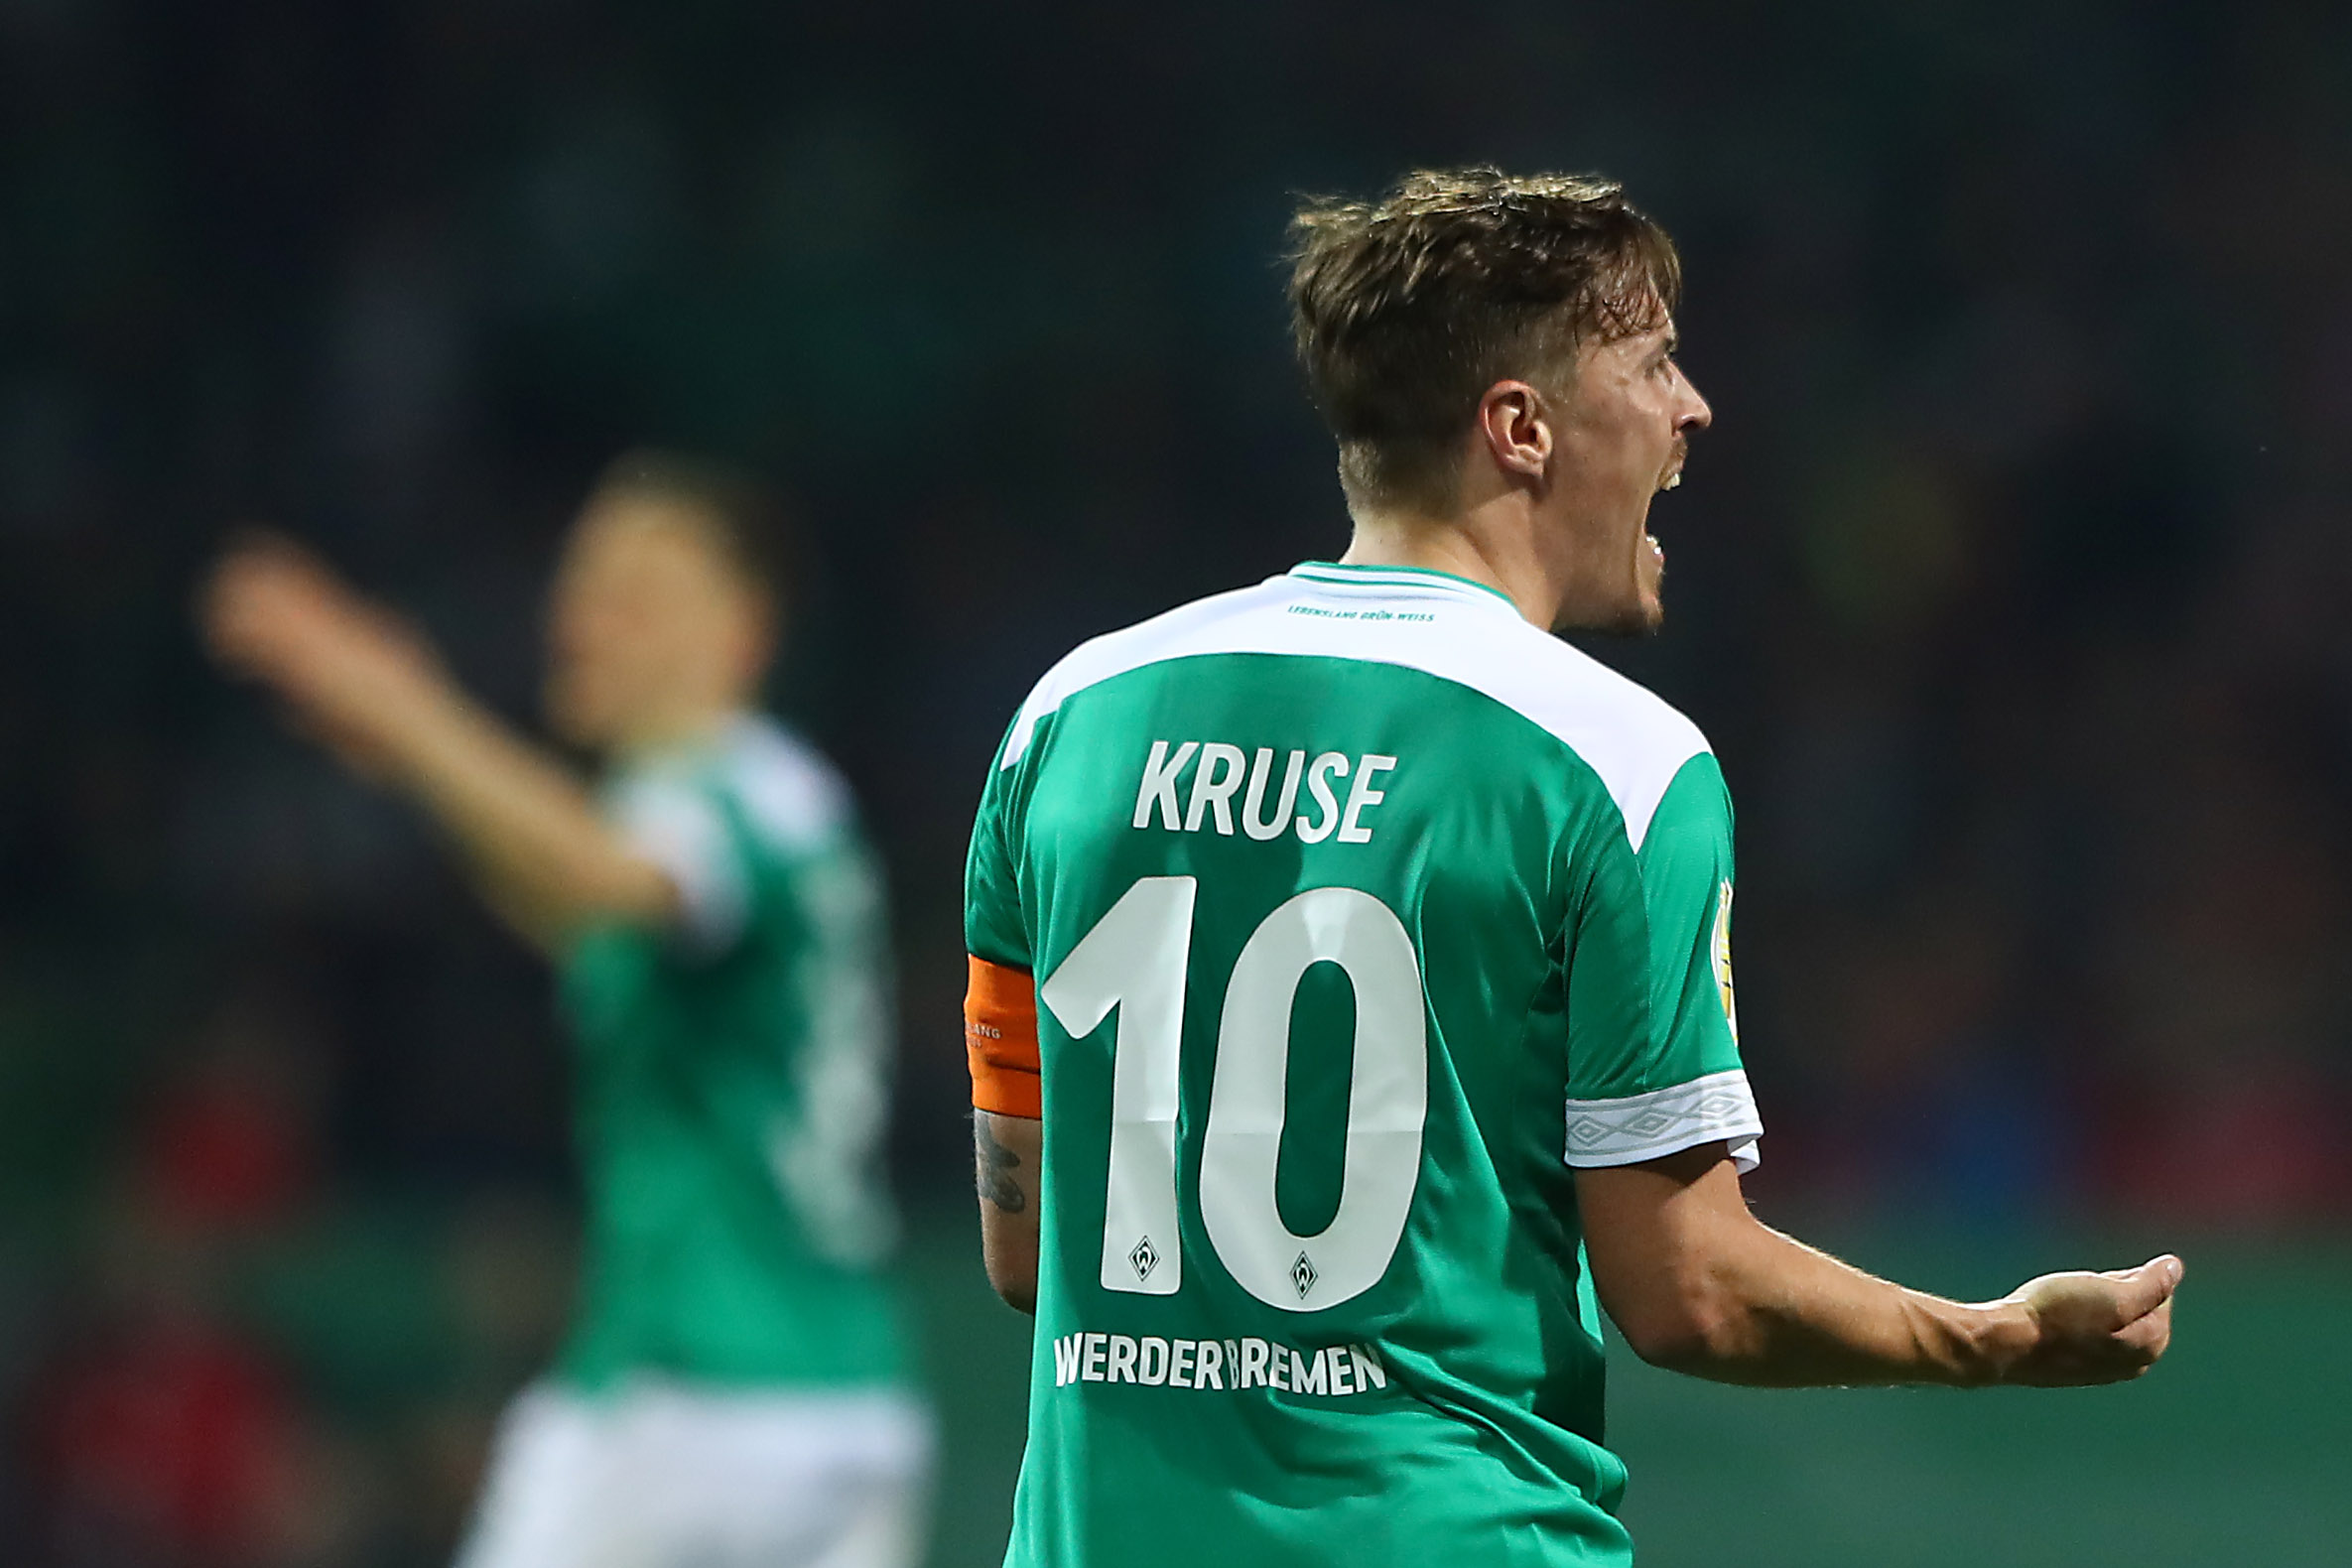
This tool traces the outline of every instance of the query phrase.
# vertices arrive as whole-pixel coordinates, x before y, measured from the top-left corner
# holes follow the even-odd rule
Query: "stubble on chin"
[[[1649,596],[1630,607],[1617,621],[1604,628],[1608,634],[1631,639],[1652,636],[1660,630],[1664,617],[1662,602],[1654,596]]]
[[[1557,633],[1586,633],[1600,636],[1633,639],[1654,635],[1661,627],[1664,617],[1663,604],[1654,586],[1648,592],[1636,590],[1630,601],[1604,608],[1592,607],[1581,613],[1572,610],[1552,629]]]
[[[1625,637],[1643,637],[1655,634],[1661,628],[1664,617],[1663,594],[1664,566],[1662,562],[1644,561],[1636,565],[1631,601],[1608,629],[1612,634]],[[1649,548],[1645,534],[1642,549],[1646,552]]]

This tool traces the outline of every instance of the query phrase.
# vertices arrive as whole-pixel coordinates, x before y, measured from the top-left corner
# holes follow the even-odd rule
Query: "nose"
[[[1683,407],[1675,422],[1676,435],[1681,435],[1708,428],[1712,422],[1712,409],[1687,376],[1682,374],[1677,367],[1683,395]]]

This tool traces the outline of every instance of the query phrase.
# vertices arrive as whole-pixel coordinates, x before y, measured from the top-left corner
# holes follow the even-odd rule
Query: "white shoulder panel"
[[[1193,602],[1131,627],[1085,642],[1051,669],[1025,701],[1003,748],[999,766],[1016,764],[1040,722],[1080,690],[1166,660],[1225,653],[1335,657],[1408,667],[1463,686],[1506,706],[1561,740],[1597,773],[1624,817],[1630,842],[1638,849],[1657,804],[1683,764],[1709,747],[1693,721],[1646,689],[1521,619],[1505,600],[1482,588],[1423,573],[1339,583],[1294,574]]]
[[[682,907],[684,931],[694,946],[711,955],[724,950],[740,934],[750,903],[742,869],[730,850],[724,820],[711,797],[688,784],[677,772],[654,770],[621,781],[612,796],[614,818],[631,848],[668,874]]]
[[[724,768],[752,826],[765,841],[790,849],[813,847],[837,830],[849,813],[849,789],[828,760],[802,739],[771,720],[754,717],[738,720],[726,737]]]

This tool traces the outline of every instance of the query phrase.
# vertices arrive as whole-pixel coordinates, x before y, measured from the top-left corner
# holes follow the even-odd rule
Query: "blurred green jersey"
[[[612,925],[585,935],[564,959],[560,992],[578,1044],[578,1139],[586,1177],[587,1242],[582,1293],[560,1373],[576,1385],[600,1388],[631,1372],[760,1386],[878,1384],[900,1379],[906,1365],[894,1293],[877,1270],[897,1233],[876,1163],[886,1117],[891,984],[881,882],[842,780],[812,748],[767,719],[741,719],[708,743],[638,759],[610,780],[606,806],[633,844],[673,876],[685,918],[666,933]]]
[[[1037,977],[1044,1124],[1042,1246],[1028,1435],[1007,1563],[1027,1568],[1258,1568],[1626,1564],[1632,1548],[1615,1514],[1626,1473],[1602,1442],[1603,1347],[1580,1235],[1571,1167],[1632,1163],[1721,1139],[1748,1165],[1761,1129],[1735,1041],[1729,959],[1732,819],[1722,777],[1697,728],[1659,699],[1522,620],[1502,594],[1440,573],[1313,565],[1085,644],[1047,674],[1013,720],[983,794],[968,867],[967,942],[976,956]]]

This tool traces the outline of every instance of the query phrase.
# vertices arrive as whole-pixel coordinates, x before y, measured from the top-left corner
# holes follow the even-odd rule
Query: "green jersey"
[[[770,721],[744,718],[708,743],[636,760],[609,783],[607,810],[634,846],[672,875],[683,919],[664,931],[615,925],[587,933],[565,958],[561,991],[578,1044],[578,1139],[585,1170],[588,1222],[582,1298],[560,1368],[573,1383],[598,1387],[636,1372],[729,1384],[870,1384],[898,1379],[904,1360],[893,1294],[876,1271],[896,1230],[874,1161],[886,1111],[890,978],[881,883],[841,779],[812,749]]]
[[[1303,1564],[1624,1564],[1631,1546],[1614,1513],[1626,1476],[1602,1442],[1603,1350],[1570,1168],[1635,1162],[1721,1139],[1748,1165],[1761,1129],[1736,1046],[1730,986],[1731,814],[1723,779],[1697,728],[1654,696],[1525,622],[1500,593],[1441,573],[1313,565],[1085,644],[1049,672],[1018,713],[985,788],[970,853],[966,937],[975,956],[1036,976],[1044,1122],[1042,1240],[1029,1431],[1007,1563],[1056,1568],[1299,1568]]]

